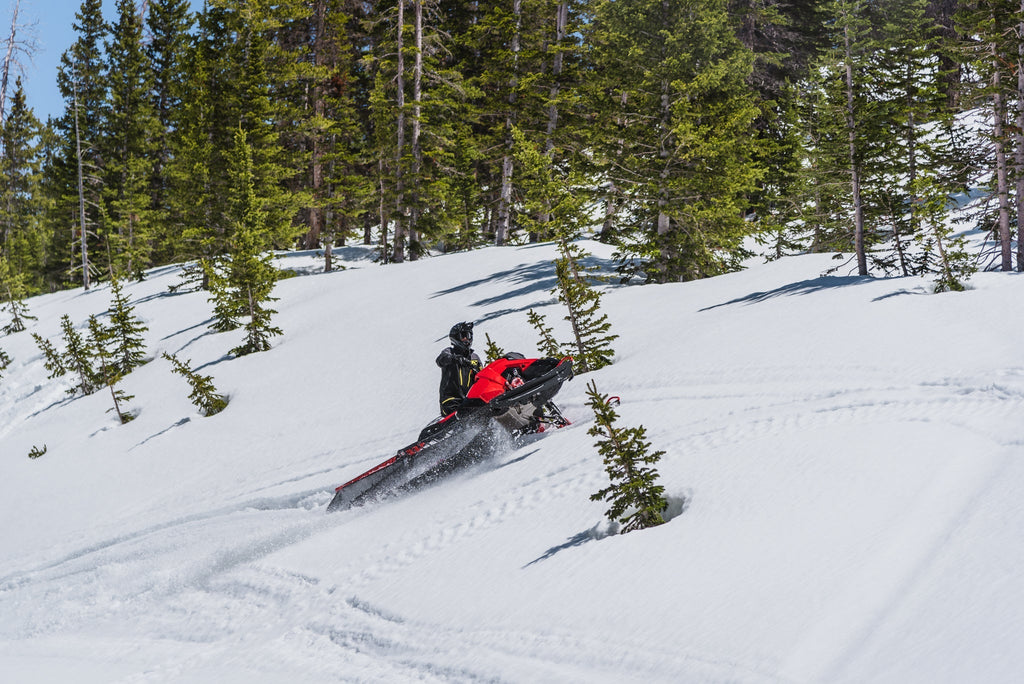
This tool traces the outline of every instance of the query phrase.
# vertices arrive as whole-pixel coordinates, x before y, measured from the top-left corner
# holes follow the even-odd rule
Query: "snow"
[[[433,363],[453,322],[476,320],[478,350],[486,334],[507,350],[536,354],[537,336],[525,316],[534,307],[568,340],[562,311],[552,297],[554,246],[488,248],[381,268],[360,247],[342,250],[346,270],[323,274],[314,253],[282,254],[280,264],[302,275],[278,283],[275,321],[285,332],[268,352],[230,359],[241,332],[211,333],[211,306],[201,292],[169,292],[180,279],[177,267],[159,268],[125,289],[146,325],[150,361],[123,381],[137,419],[118,425],[107,392],[70,399],[67,379],[47,380],[40,352],[27,332],[0,338],[13,362],[0,379],[0,678],[6,682],[408,682],[1017,682],[1024,667],[1023,503],[1020,417],[1024,404],[1024,317],[1018,316],[1024,281],[1016,274],[979,273],[968,292],[932,295],[927,280],[827,275],[829,255],[791,257],[700,282],[646,287],[607,285],[603,306],[618,337],[614,365],[568,382],[555,400],[574,424],[531,441],[483,467],[402,498],[326,516],[333,488],[392,455],[436,415],[438,371]],[[653,447],[668,452],[657,468],[672,505],[667,525],[622,535],[604,517],[606,504],[588,499],[608,481],[588,429],[594,420],[584,395],[588,381],[620,399],[620,425],[644,425]],[[78,327],[109,306],[109,286],[33,297],[31,330],[61,345],[58,319],[67,312]],[[204,418],[188,400],[189,387],[159,355],[165,351],[187,360],[231,399],[225,412]],[[610,249],[587,241],[595,263],[611,270]]]

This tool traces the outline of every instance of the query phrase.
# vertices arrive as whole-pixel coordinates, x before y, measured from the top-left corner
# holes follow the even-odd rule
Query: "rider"
[[[449,338],[451,346],[442,351],[435,361],[441,369],[440,394],[441,415],[448,415],[459,408],[482,365],[480,357],[472,351],[473,322],[463,322],[454,325],[450,331]]]

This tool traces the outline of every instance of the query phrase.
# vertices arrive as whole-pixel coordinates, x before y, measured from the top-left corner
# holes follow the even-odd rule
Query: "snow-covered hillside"
[[[13,362],[0,379],[0,678],[5,682],[708,682],[1017,682],[1024,671],[1023,468],[1020,416],[1024,407],[1024,280],[1018,275],[979,273],[966,293],[932,295],[926,280],[824,276],[828,255],[791,258],[703,282],[609,289],[603,301],[617,339],[615,365],[569,382],[555,400],[573,422],[482,468],[386,503],[325,516],[333,488],[404,447],[436,413],[438,372],[433,362],[453,322],[476,320],[478,348],[487,334],[505,349],[535,354],[536,336],[525,315],[535,307],[567,338],[552,296],[554,247],[492,248],[380,268],[357,249],[345,250],[347,271],[317,274],[313,255],[290,255],[281,262],[305,274],[278,283],[275,322],[286,332],[269,352],[228,359],[242,333],[210,333],[211,308],[202,293],[169,293],[180,278],[175,268],[160,268],[126,290],[147,325],[150,361],[123,382],[138,418],[123,426],[112,416],[109,393],[68,399],[63,383],[50,381],[29,331],[0,339]],[[655,448],[668,452],[658,468],[673,505],[671,521],[658,528],[617,536],[590,495],[608,482],[588,429],[593,419],[583,391],[591,378],[603,393],[621,396],[621,425],[644,425]],[[60,344],[59,319],[65,312],[79,325],[107,308],[111,292],[107,286],[29,299],[33,331]],[[159,355],[164,350],[190,362],[231,398],[227,411],[202,418],[188,400],[188,386]],[[611,256],[602,244],[585,243],[600,263]]]

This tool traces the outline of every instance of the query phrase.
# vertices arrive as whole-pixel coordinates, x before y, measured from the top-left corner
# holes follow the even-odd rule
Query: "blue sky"
[[[58,117],[63,113],[64,104],[57,87],[57,70],[61,56],[77,38],[72,27],[82,0],[21,0],[19,23],[29,29],[37,47],[31,61],[21,58],[25,64],[22,79],[29,105],[40,120],[45,122],[48,116]],[[14,0],[0,0],[0,35],[4,41],[9,34]],[[103,0],[103,12],[108,21],[113,19],[116,8],[116,0]],[[201,7],[201,0],[193,0],[193,6]],[[9,92],[13,92],[13,74]]]

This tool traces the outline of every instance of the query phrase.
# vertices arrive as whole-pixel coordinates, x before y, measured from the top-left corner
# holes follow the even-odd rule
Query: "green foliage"
[[[27,306],[24,302],[25,290],[22,274],[14,273],[6,258],[0,255],[0,294],[6,298],[5,308],[12,318],[0,331],[6,334],[12,334],[26,330],[25,320],[36,320],[35,316],[30,315]]]
[[[745,252],[741,242],[752,231],[745,218],[750,197],[764,173],[755,126],[761,107],[748,82],[753,66],[753,54],[739,43],[725,0],[616,0],[599,2],[586,39],[593,45],[594,79],[588,90],[590,107],[595,113],[593,146],[596,168],[609,181],[607,186],[619,213],[634,217],[635,227],[621,227],[616,237],[626,276],[642,275],[652,282],[668,282],[706,277],[737,269]]]
[[[3,376],[2,372],[6,370],[11,364],[12,360],[8,354],[2,349],[0,349],[0,380]]]
[[[29,459],[35,459],[45,454],[47,450],[47,446],[44,444],[41,451],[37,446],[33,445],[28,455]]]
[[[930,173],[920,173],[912,187],[917,199],[914,214],[921,223],[915,238],[922,251],[923,271],[937,274],[934,289],[937,293],[964,290],[966,282],[977,269],[973,256],[968,253],[964,236],[953,236],[953,229],[946,218],[950,199],[943,185]]]
[[[595,413],[595,423],[587,433],[600,439],[595,444],[603,459],[611,484],[590,497],[594,501],[606,500],[611,504],[606,513],[609,520],[621,522],[624,533],[665,523],[663,515],[668,503],[664,496],[664,487],[657,483],[658,475],[654,466],[666,452],[662,451],[649,452],[651,445],[646,439],[646,429],[642,426],[635,428],[620,428],[615,425],[618,416],[608,396],[598,392],[596,384],[592,379],[587,386],[588,404]]]
[[[7,262],[11,273],[17,274],[22,291],[13,298],[20,301],[25,295],[38,293],[44,289],[44,272],[49,242],[43,221],[48,200],[42,184],[43,128],[27,105],[20,77],[15,84],[15,91],[10,100],[10,110],[0,129],[0,253]],[[5,295],[0,288],[0,299]]]
[[[580,373],[596,370],[611,364],[614,352],[610,345],[619,335],[609,333],[611,326],[606,314],[600,313],[600,301],[603,294],[592,286],[588,279],[588,273],[594,270],[586,268],[582,263],[586,253],[576,244],[563,239],[559,241],[560,257],[555,260],[557,283],[556,294],[569,312],[565,318],[569,322],[573,335],[573,341],[569,348],[574,349],[574,358]]]
[[[113,339],[114,329],[104,327],[95,316],[89,316],[88,325],[90,334],[89,344],[94,354],[94,359],[100,365],[96,377],[99,382],[106,386],[110,392],[113,403],[113,407],[107,411],[115,411],[121,424],[131,421],[135,416],[122,407],[135,397],[127,394],[116,386],[124,376],[117,364],[117,359],[107,346]]]
[[[223,410],[228,404],[227,398],[217,392],[214,386],[212,377],[198,374],[190,366],[191,360],[181,361],[175,355],[164,352],[162,356],[172,364],[175,373],[185,378],[191,387],[189,398],[196,407],[201,411],[203,415],[208,417],[216,414]]]
[[[49,373],[48,378],[53,379],[65,375],[68,370],[65,366],[63,356],[58,352],[50,341],[33,332],[31,335],[44,356],[44,367]]]
[[[68,394],[79,392],[86,395],[91,394],[98,389],[99,377],[93,367],[93,356],[94,350],[90,344],[75,328],[69,316],[65,313],[61,319],[61,326],[65,349],[62,358],[63,367],[77,376],[77,385],[68,390]]]
[[[0,133],[0,250],[30,295],[88,282],[96,272],[138,278],[149,265],[187,262],[212,265],[229,280],[246,196],[237,192],[237,131],[247,136],[249,174],[262,225],[249,224],[258,254],[281,248],[321,249],[329,271],[334,247],[356,237],[381,244],[381,262],[485,244],[577,238],[603,213],[602,240],[616,247],[622,275],[657,283],[708,277],[740,267],[751,234],[770,244],[775,257],[806,250],[867,250],[874,269],[888,274],[933,272],[941,260],[921,249],[928,232],[912,187],[917,173],[930,172],[948,195],[963,189],[966,170],[987,175],[1018,147],[1019,8],[1003,0],[960,4],[955,27],[950,23],[951,4],[924,0],[804,0],[597,0],[593,2],[353,3],[346,0],[279,0],[274,2],[159,0],[115,0],[107,23],[101,0],[82,0],[56,78],[66,109],[43,125],[30,111],[18,83]],[[981,106],[1007,123],[967,155],[952,115]],[[219,328],[252,320],[233,283],[225,284],[239,310],[218,312]],[[1004,183],[999,199],[1000,238],[1009,241],[1014,191]],[[864,186],[855,200],[852,175]]]
[[[485,364],[500,358],[504,357],[506,353],[505,350],[498,346],[489,336],[489,334],[485,333],[486,346],[485,347]]]
[[[528,319],[530,323],[537,331],[540,337],[540,341],[538,345],[538,349],[541,355],[548,357],[561,357],[561,346],[553,336],[553,329],[546,325],[546,321],[544,316],[531,308],[528,313]]]
[[[135,368],[145,363],[145,343],[142,335],[149,329],[135,314],[134,309],[124,292],[120,281],[116,278],[111,282],[112,300],[109,311],[110,321],[109,335],[114,344],[113,355],[115,364],[122,375],[128,374]]]
[[[239,129],[236,133],[236,146],[233,167],[232,200],[235,222],[231,253],[228,257],[226,283],[230,296],[228,305],[237,316],[249,318],[244,326],[246,337],[242,344],[230,351],[237,356],[268,350],[270,337],[282,334],[282,330],[270,323],[271,315],[277,312],[267,307],[265,303],[276,300],[271,294],[276,282],[276,271],[272,264],[272,256],[267,250],[266,215],[256,197],[253,181],[251,149],[247,143],[245,132]]]

